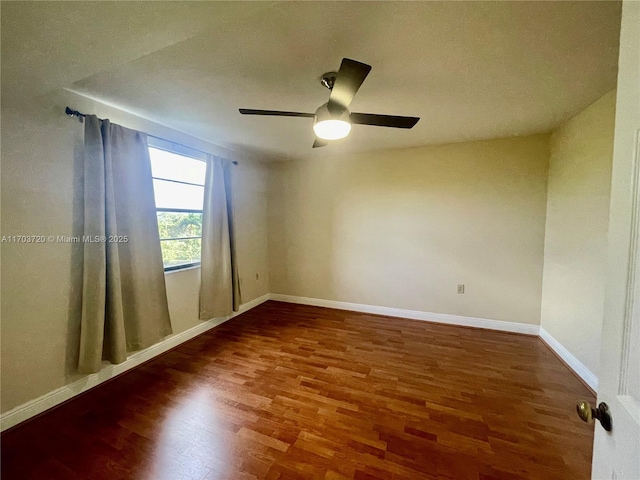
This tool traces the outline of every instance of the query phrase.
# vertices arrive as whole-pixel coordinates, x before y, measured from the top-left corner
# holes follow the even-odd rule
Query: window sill
[[[170,270],[165,270],[164,273],[166,277],[166,275],[173,274],[188,271],[198,269],[200,269],[200,265],[194,265],[188,267]]]

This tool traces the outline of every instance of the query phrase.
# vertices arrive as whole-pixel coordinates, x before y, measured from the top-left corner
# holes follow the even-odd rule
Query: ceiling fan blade
[[[333,113],[340,113],[347,109],[352,100],[372,68],[371,66],[348,58],[343,58],[340,68],[331,92],[328,104],[328,109]]]
[[[286,111],[265,110],[247,109],[240,108],[239,112],[244,115],[252,115],[275,116],[300,117],[304,117],[313,118],[315,114],[311,113],[292,112]]]
[[[328,145],[328,141],[316,137],[315,142],[314,140],[313,148],[323,147]]]
[[[350,113],[350,120],[352,124],[358,124],[367,125],[388,127],[410,129],[421,119],[418,117],[412,117],[374,114],[358,113]]]

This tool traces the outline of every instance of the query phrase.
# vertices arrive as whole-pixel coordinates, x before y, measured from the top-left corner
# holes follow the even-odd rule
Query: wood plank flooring
[[[91,479],[207,480],[222,479],[328,479],[458,479],[589,479],[594,426],[581,422],[574,411],[576,399],[596,400],[538,338],[512,334],[274,302],[267,302],[211,331],[31,421],[2,435],[2,479]]]

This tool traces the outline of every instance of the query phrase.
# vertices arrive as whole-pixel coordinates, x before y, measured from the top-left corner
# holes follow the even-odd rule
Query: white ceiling
[[[64,87],[222,146],[263,152],[270,158],[298,157],[405,147],[546,132],[575,114],[615,86],[617,67],[620,2],[70,2],[2,2],[2,104],[14,103]],[[343,56],[371,64],[373,69],[351,105],[351,111],[422,117],[412,131],[355,125],[349,137],[312,151],[313,136],[311,119],[240,116],[238,107],[312,112],[329,97],[318,80],[322,73],[337,69]]]

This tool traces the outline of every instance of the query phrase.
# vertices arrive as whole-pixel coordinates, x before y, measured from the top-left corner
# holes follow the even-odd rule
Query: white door
[[[640,480],[640,474],[640,96],[640,1],[628,0],[623,2],[613,163],[609,236],[608,267],[606,283],[605,308],[599,381],[598,404],[605,401],[611,413],[612,427],[609,433],[600,424],[596,423],[592,473],[592,479]]]

